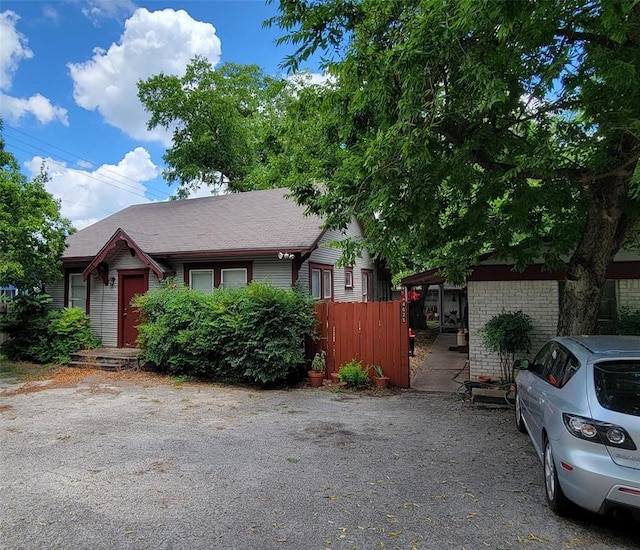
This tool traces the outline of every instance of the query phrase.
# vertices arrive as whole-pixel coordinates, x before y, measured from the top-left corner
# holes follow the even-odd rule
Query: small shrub
[[[79,308],[69,308],[62,310],[46,310],[52,298],[44,293],[18,295],[11,301],[6,320],[1,324],[9,339],[1,348],[9,359],[33,361],[39,363],[67,363],[71,354],[82,349],[90,349],[100,345],[100,340],[92,333],[88,316]]]
[[[640,336],[640,310],[633,310],[629,307],[623,306],[617,312],[614,325],[616,334],[623,335],[633,335]]]
[[[367,371],[363,369],[361,362],[354,359],[339,368],[339,372],[340,380],[346,384],[346,387],[358,388],[368,384],[369,380]]]
[[[512,367],[515,355],[519,352],[530,353],[531,343],[529,334],[533,328],[531,318],[520,310],[516,312],[504,312],[492,318],[481,330],[483,344],[488,351],[499,352],[502,381],[506,383],[513,382],[514,377]]]
[[[318,372],[326,372],[326,352],[322,349],[321,352],[315,354],[311,364],[311,370]]]

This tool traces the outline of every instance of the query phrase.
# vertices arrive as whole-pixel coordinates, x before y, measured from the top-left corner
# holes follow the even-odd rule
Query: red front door
[[[118,347],[135,347],[138,334],[139,314],[138,310],[132,307],[130,303],[132,298],[136,295],[145,293],[148,289],[148,270],[130,270],[119,272],[119,303],[118,307],[119,319]]]

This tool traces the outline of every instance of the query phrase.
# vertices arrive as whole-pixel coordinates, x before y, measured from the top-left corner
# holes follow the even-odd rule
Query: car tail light
[[[614,424],[599,421],[589,418],[571,414],[563,413],[563,421],[568,431],[574,436],[584,440],[615,447],[632,450],[638,450],[632,439],[625,429]]]

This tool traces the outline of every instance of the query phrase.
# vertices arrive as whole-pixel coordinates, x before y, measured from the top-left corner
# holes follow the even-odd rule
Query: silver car
[[[550,508],[558,514],[566,513],[572,502],[592,512],[604,514],[610,511],[620,516],[631,515],[640,520],[640,369],[640,336],[585,336],[581,337],[557,337],[545,344],[532,362],[517,360],[514,365],[518,372],[516,379],[515,421],[519,432],[527,432],[543,465],[546,498]]]

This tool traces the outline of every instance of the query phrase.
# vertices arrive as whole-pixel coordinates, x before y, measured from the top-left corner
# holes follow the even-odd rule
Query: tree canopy
[[[337,81],[317,96],[317,113],[338,135],[319,137],[324,145],[335,144],[331,154],[317,160],[327,168],[319,188],[316,173],[293,184],[298,197],[337,226],[353,215],[369,221],[368,236],[378,251],[398,264],[408,259],[415,266],[444,266],[450,275],[459,277],[486,251],[513,258],[521,267],[541,256],[551,268],[566,262],[567,276],[558,331],[565,334],[594,332],[599,299],[607,268],[622,245],[637,237],[640,212],[640,5],[636,0],[464,0],[435,2],[424,0],[281,0],[280,15],[268,22],[286,30],[280,41],[293,43],[298,49],[284,64],[293,71],[314,52],[323,51],[326,69]],[[298,135],[295,147],[312,145]]]
[[[149,129],[159,126],[172,131],[172,145],[164,157],[167,166],[164,175],[169,183],[178,183],[178,197],[186,197],[191,190],[204,184],[212,187],[226,185],[233,191],[270,187],[266,161],[276,144],[274,132],[288,96],[284,93],[287,82],[283,79],[267,76],[258,66],[227,63],[215,70],[206,59],[196,57],[190,62],[183,77],[160,74],[138,83],[139,98],[150,115],[148,125]]]
[[[286,185],[300,202],[327,220],[327,226],[342,228],[354,216],[365,224],[367,247],[388,260],[396,270],[441,267],[452,280],[462,280],[469,269],[486,252],[514,260],[518,269],[542,257],[548,267],[567,268],[558,333],[590,333],[596,330],[598,306],[607,268],[624,243],[638,242],[640,207],[640,2],[627,0],[279,0],[279,14],[265,24],[279,26],[285,34],[279,41],[297,47],[283,65],[294,73],[313,54],[322,53],[329,80],[323,85],[294,88],[282,79],[267,77],[255,66],[224,65],[215,71],[202,59],[194,59],[184,78],[159,75],[139,84],[139,96],[151,115],[149,127],[162,126],[173,130],[173,144],[166,154],[168,182],[180,182],[180,196],[199,184],[219,185],[226,178],[232,191]]]
[[[60,205],[44,187],[48,177],[43,172],[30,182],[21,174],[15,157],[4,149],[4,141],[0,136],[0,286],[13,285],[22,290],[28,290],[60,279],[61,273],[60,259],[65,248],[65,238],[73,230],[70,221],[61,217],[59,210]],[[3,124],[0,120],[0,131]]]

